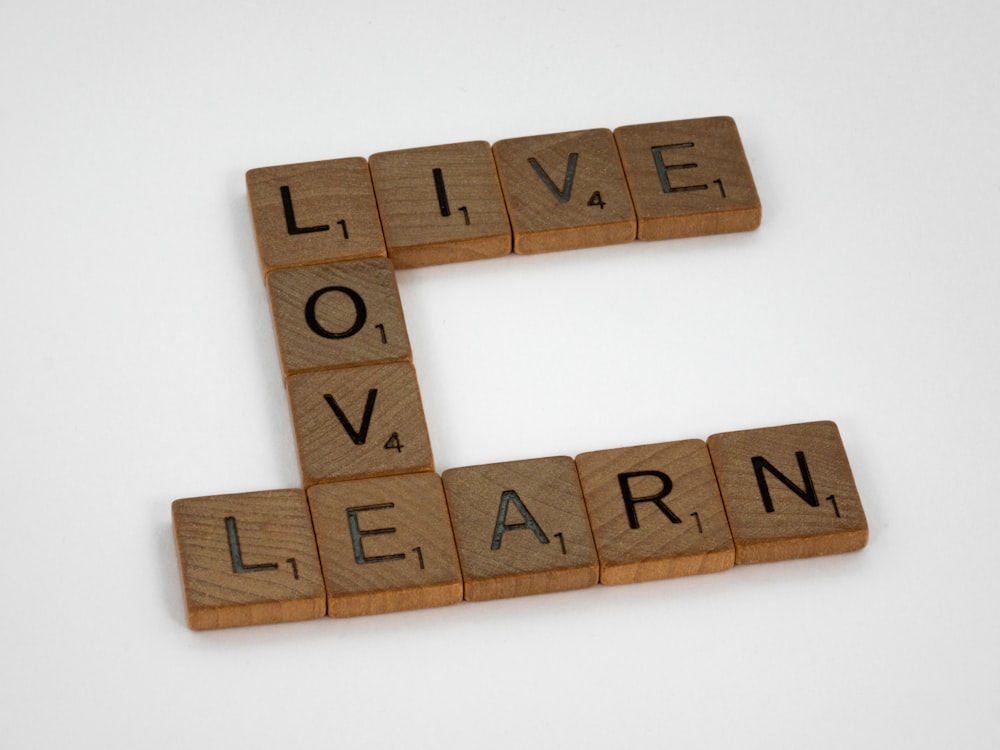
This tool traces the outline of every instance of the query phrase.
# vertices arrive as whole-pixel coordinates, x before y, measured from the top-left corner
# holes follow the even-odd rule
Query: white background
[[[0,372],[0,743],[5,747],[548,747],[995,747],[1000,740],[1000,642],[997,613],[1000,308],[999,10],[990,2],[616,2],[569,3],[181,2],[4,3],[0,16],[0,310],[3,362]],[[857,554],[734,569],[723,574],[382,616],[194,633],[186,625],[168,511],[174,498],[300,485],[293,440],[242,179],[249,168],[477,139],[485,140],[723,114],[736,118],[765,210],[757,232],[477,262],[398,273],[437,469],[710,435],[714,432],[822,419],[839,423],[870,523],[870,546]]]

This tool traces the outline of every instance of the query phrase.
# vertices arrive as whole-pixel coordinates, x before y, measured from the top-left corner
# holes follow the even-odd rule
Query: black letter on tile
[[[331,394],[324,394],[324,398],[333,411],[348,435],[356,445],[363,445],[366,441],[372,417],[378,389],[369,389],[365,409],[360,429],[356,430]]]
[[[442,217],[449,217],[451,213],[447,193],[445,187],[442,170],[439,168],[433,168],[432,170],[440,212]]]
[[[682,523],[681,519],[661,500],[672,491],[672,481],[669,476],[659,471],[651,470],[634,472],[620,473],[618,477],[630,528],[635,529],[640,528],[635,506],[638,502],[652,502],[673,524]],[[629,483],[629,479],[640,476],[650,476],[659,479],[662,484],[662,489],[656,494],[640,497],[633,497]]]
[[[492,542],[491,551],[500,549],[503,534],[509,530],[530,529],[541,544],[548,544],[549,540],[532,515],[524,505],[516,491],[512,490],[507,490],[502,493]],[[523,523],[507,524],[506,519],[510,503],[514,504],[524,519]]]
[[[382,562],[401,559],[405,559],[405,553],[367,557],[363,548],[363,537],[370,536],[395,533],[396,529],[392,527],[361,530],[358,523],[357,516],[359,512],[394,508],[394,502],[375,505],[352,507],[346,509],[356,564],[362,564],[376,562]]]
[[[562,190],[557,189],[550,177],[540,165],[536,159],[532,158],[528,158],[529,163],[543,182],[558,200],[561,204],[569,201],[573,184],[578,157],[578,153],[574,152],[569,155]]]
[[[662,189],[664,193],[704,190],[709,189],[707,184],[680,187],[672,186],[668,176],[668,170],[675,170],[695,168],[699,165],[692,163],[665,165],[663,161],[662,151],[671,149],[690,148],[694,146],[693,142],[677,144],[654,146],[651,149]]]
[[[318,290],[311,295],[305,306],[305,319],[310,329],[316,334],[325,338],[336,339],[348,338],[359,332],[365,324],[367,317],[367,310],[363,298],[355,291],[347,287],[337,286],[329,286]],[[349,328],[341,332],[328,331],[320,325],[316,317],[316,306],[321,296],[331,292],[339,292],[346,295],[351,301],[355,308],[355,321]]]
[[[226,517],[225,521],[232,564],[233,572],[238,574],[258,571],[277,570],[279,566],[275,563],[252,565],[248,566],[243,564],[238,533],[236,525],[236,521],[234,517]]]
[[[303,234],[324,231],[329,231],[330,225],[320,225],[309,227],[297,227],[290,191],[288,186],[281,186],[280,189],[283,204],[287,230],[289,235]]]
[[[766,513],[774,512],[774,508],[772,500],[764,473],[765,469],[808,504],[813,507],[819,507],[819,500],[814,487],[804,453],[797,450],[796,456],[803,479],[806,488],[800,488],[789,479],[764,458],[760,456],[756,456],[751,459]]]

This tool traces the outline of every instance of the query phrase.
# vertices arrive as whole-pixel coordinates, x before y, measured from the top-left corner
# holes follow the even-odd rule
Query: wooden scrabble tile
[[[322,617],[326,611],[325,592],[309,510],[303,490],[291,489],[180,499],[172,504],[173,526],[190,627],[197,630],[301,620]]]
[[[304,486],[308,487],[319,482],[417,472],[433,470],[433,460],[415,371],[411,363],[391,363],[324,370],[291,375],[286,381]]]
[[[370,157],[371,172],[390,259],[396,268],[407,268],[506,255],[512,251],[510,227],[489,143],[479,141],[378,153]]]
[[[837,426],[832,421],[724,433],[711,436],[707,440],[735,543],[737,564],[774,561],[852,551],[866,546],[868,535],[867,522]]]
[[[614,132],[637,214],[639,239],[654,240],[750,230],[760,226],[761,206],[735,123],[730,117],[711,117],[688,120],[619,127]]]
[[[700,439],[673,442],[581,454],[576,460],[601,566],[601,583],[620,584],[727,570],[734,565],[734,546],[706,443]]]
[[[267,280],[278,346],[285,375],[308,370],[356,364],[409,360],[411,352],[393,268],[385,257],[275,270]]]
[[[453,604],[463,600],[462,576],[440,478],[433,472],[313,485],[308,493],[327,590],[329,616],[337,617],[364,615]]]
[[[599,574],[598,561],[574,462],[568,456],[450,469],[442,475],[465,583],[465,600],[478,601],[582,588],[597,583]]]
[[[349,158],[253,169],[246,174],[248,194],[261,265],[265,274],[276,268],[387,255],[367,163],[362,157]]]
[[[597,129],[502,140],[494,144],[493,150],[512,228],[514,253],[527,254],[628,242],[636,238],[635,214],[615,142],[610,129]]]

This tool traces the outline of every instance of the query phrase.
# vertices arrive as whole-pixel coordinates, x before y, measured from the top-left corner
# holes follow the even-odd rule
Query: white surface
[[[374,3],[6,3],[0,14],[0,209],[4,265],[0,286],[4,364],[0,377],[0,581],[3,593],[0,735],[3,747],[815,747],[995,747],[1000,740],[1000,640],[997,636],[999,389],[1000,198],[998,5],[986,2],[674,3],[619,1],[564,4]],[[869,548],[853,555],[741,568],[719,575],[368,618],[194,633],[186,629],[168,512],[173,498],[298,485],[295,453],[242,181],[247,168],[474,139],[500,138],[720,114],[736,117],[762,199],[765,221],[756,233],[612,247],[402,272],[399,279],[438,468],[693,437],[734,429],[833,418],[841,428],[872,530]]]

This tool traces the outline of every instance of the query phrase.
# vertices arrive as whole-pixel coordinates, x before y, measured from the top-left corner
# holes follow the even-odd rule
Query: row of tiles
[[[515,138],[490,143],[478,141],[378,153],[374,155],[252,169],[245,177],[262,268],[266,274],[277,268],[387,255],[397,269],[523,253],[536,253],[626,242],[639,238],[651,240],[750,230],[760,225],[761,205],[737,128],[731,117],[703,118]]]
[[[696,439],[558,457],[449,469],[441,475],[425,472],[317,484],[308,488],[183,499],[173,502],[173,522],[190,628],[205,629],[307,619],[364,615],[581,588],[598,583],[622,584],[727,570],[735,564],[765,562],[852,551],[867,544],[867,524],[838,428],[830,421],[716,434],[704,441]]]

